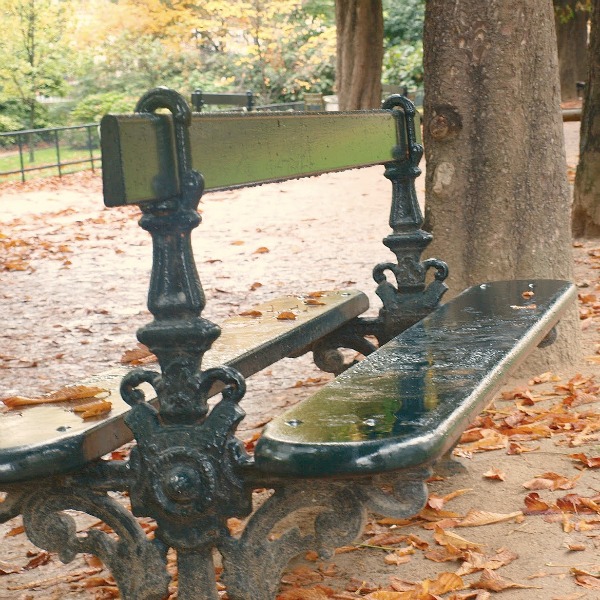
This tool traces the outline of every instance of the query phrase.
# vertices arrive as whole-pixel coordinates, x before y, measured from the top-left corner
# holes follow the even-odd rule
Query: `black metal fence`
[[[24,183],[28,173],[43,172],[47,175],[61,175],[80,170],[89,169],[95,170],[101,160],[98,123],[77,126],[61,127],[0,133],[0,181],[20,178]]]

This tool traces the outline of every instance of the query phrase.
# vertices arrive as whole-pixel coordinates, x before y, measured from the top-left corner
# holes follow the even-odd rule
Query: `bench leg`
[[[144,531],[130,512],[103,491],[96,491],[77,486],[63,478],[32,485],[19,486],[9,490],[7,499],[0,506],[0,523],[15,515],[15,511],[22,514],[25,530],[29,538],[36,546],[58,554],[62,562],[69,563],[78,553],[88,553],[97,556],[110,570],[118,585],[124,600],[163,600],[168,593],[169,575],[166,569],[167,546],[158,540],[148,540]],[[64,510],[76,510],[96,517],[105,523],[120,537],[117,541],[103,531],[91,528],[85,536],[78,536],[75,520]]]
[[[272,600],[276,596],[282,573],[291,559],[309,550],[316,550],[323,557],[331,556],[336,547],[352,543],[361,533],[368,510],[387,516],[405,518],[418,513],[427,500],[426,480],[430,475],[428,468],[350,480],[278,480],[274,482],[256,473],[251,473],[252,487],[258,483],[275,491],[250,517],[240,536],[234,536],[227,530],[225,518],[221,518],[222,528],[208,539],[204,519],[180,518],[180,526],[195,531],[181,544],[166,544],[159,524],[155,540],[149,540],[133,515],[108,493],[108,482],[95,479],[100,471],[92,467],[74,476],[58,478],[35,484],[13,484],[5,501],[0,504],[0,523],[22,513],[27,535],[36,546],[58,554],[62,562],[70,562],[79,552],[97,555],[113,574],[124,600],[161,600],[168,595],[167,550],[170,545],[178,551],[178,597],[182,600],[218,600],[212,552],[215,547],[223,557],[224,579],[230,600]],[[99,518],[118,535],[118,539],[93,527],[84,535],[78,535],[75,521],[65,510],[76,510]],[[113,484],[121,476],[127,478],[126,471],[117,467],[117,476],[109,478]],[[124,479],[117,488],[122,490],[132,483]],[[213,507],[206,510],[209,514],[219,510]],[[85,481],[95,489],[85,488]]]

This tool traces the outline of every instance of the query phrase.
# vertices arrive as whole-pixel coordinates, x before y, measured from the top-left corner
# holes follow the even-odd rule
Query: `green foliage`
[[[12,117],[11,116],[0,113],[0,133],[4,133],[14,131],[18,131],[21,127],[21,123]],[[14,137],[10,136],[0,136],[0,147],[3,147],[13,145],[16,141]]]
[[[386,47],[396,46],[410,43],[414,44],[422,40],[424,19],[425,0],[383,0],[384,16],[384,36]]]
[[[106,92],[104,93],[92,94],[78,103],[71,113],[71,119],[73,123],[81,124],[86,123],[99,122],[102,117],[109,112],[116,113],[131,113],[136,102],[124,94],[117,92]]]
[[[12,98],[0,100],[0,117],[5,125],[6,129],[0,126],[0,131],[13,131],[29,129],[31,124],[30,119],[29,107],[19,99]],[[33,128],[43,128],[52,126],[53,123],[50,117],[46,106],[39,104],[36,108],[33,124]]]
[[[404,85],[410,88],[421,87],[423,78],[423,48],[422,41],[424,18],[425,0],[384,0],[384,53],[382,79],[384,83]]]
[[[409,89],[422,87],[423,75],[423,46],[422,41],[417,41],[414,45],[406,44],[391,47],[386,49],[384,54],[382,78],[384,83],[403,85],[407,86]]]
[[[50,96],[59,96],[64,94],[66,89],[65,82],[68,74],[67,49],[61,42],[67,20],[67,3],[50,0],[0,0],[0,9],[3,19],[3,35],[0,39],[0,82],[4,96],[18,98],[27,109],[29,127],[36,125],[37,115],[42,109],[36,100],[39,95]]]
[[[188,86],[183,82],[190,77],[192,72],[198,66],[191,61],[189,52],[178,52],[164,45],[161,40],[150,35],[136,36],[125,30],[99,44],[95,49],[93,54],[88,54],[80,67],[81,74],[76,92],[78,96],[84,98],[91,94],[113,92],[118,92],[135,99],[145,91],[159,85],[165,85],[183,90]]]

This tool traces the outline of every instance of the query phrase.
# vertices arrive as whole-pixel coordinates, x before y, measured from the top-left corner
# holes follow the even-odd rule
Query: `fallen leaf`
[[[152,352],[149,348],[142,344],[138,344],[137,348],[131,350],[125,351],[120,360],[121,364],[132,364],[136,365],[140,364],[144,364],[148,362],[153,362],[157,360],[156,356]]]
[[[269,253],[270,251],[268,248],[263,246],[258,248],[254,251],[254,254],[260,254]]]
[[[489,479],[494,480],[505,481],[506,473],[500,469],[496,468],[491,468],[483,474],[483,477]]]
[[[26,570],[30,570],[46,564],[51,561],[51,555],[46,551],[40,551],[38,552],[33,552],[31,557],[27,564],[23,568]]]
[[[568,455],[573,459],[583,463],[590,468],[596,468],[600,467],[600,456],[590,457],[583,453],[579,453],[575,454]]]
[[[104,400],[98,400],[98,401],[81,405],[73,408],[73,411],[78,414],[82,419],[86,419],[107,414],[112,410],[112,403]]]
[[[240,316],[246,316],[256,318],[261,317],[263,313],[261,311],[255,310],[248,310],[240,313],[239,312]]]
[[[480,431],[481,439],[469,444],[461,444],[460,448],[462,451],[471,452],[487,451],[505,448],[508,444],[508,437],[492,429],[483,429]]]
[[[500,548],[492,556],[469,550],[465,551],[465,561],[456,572],[459,575],[467,575],[484,569],[495,570],[500,568],[509,564],[518,558],[517,554],[505,548]]]
[[[509,455],[519,455],[523,453],[532,452],[539,449],[539,445],[534,447],[528,447],[514,441],[510,441],[508,446],[507,453]]]
[[[548,382],[557,382],[561,380],[561,377],[552,373],[552,372],[548,371],[541,374],[532,378],[528,383],[528,385],[536,385]]]
[[[542,589],[537,586],[533,586],[517,583],[505,578],[503,578],[494,571],[485,568],[482,573],[481,577],[478,581],[471,584],[471,587],[481,589],[497,592],[512,588],[521,589]]]
[[[457,548],[449,543],[441,548],[435,548],[425,553],[425,558],[434,562],[440,563],[445,562],[461,560],[465,558],[465,551]]]
[[[22,534],[25,530],[23,525],[19,525],[19,526],[14,527],[8,531],[5,535],[5,537],[14,537],[14,536]]]
[[[386,554],[384,558],[384,562],[389,565],[400,565],[405,563],[410,562],[411,558],[410,554],[404,553],[400,551],[394,551],[396,552]],[[412,549],[412,553],[414,553],[414,549]]]
[[[332,593],[327,593],[324,588],[318,587],[312,588],[294,588],[277,595],[276,600],[328,600],[332,597]]]
[[[577,584],[588,589],[600,590],[600,574],[596,573],[591,573],[587,571],[577,568],[572,568],[571,572],[575,577]]]
[[[283,311],[276,316],[277,320],[294,320],[297,318],[295,313],[294,313],[290,311]]]
[[[311,306],[322,306],[326,305],[326,303],[313,298],[309,298],[305,300],[304,299],[304,304]]]
[[[6,562],[0,560],[0,575],[6,575],[20,572],[21,571],[21,567],[17,565],[12,565]]]
[[[455,573],[445,572],[441,572],[434,581],[426,580],[425,581],[423,586],[424,590],[434,595],[439,595],[444,594],[450,591],[454,591],[463,589],[466,587],[461,577]]]
[[[412,595],[406,595],[408,594],[412,594],[412,592],[403,592],[380,590],[376,591],[368,594],[365,598],[369,600],[410,600],[415,597]]]
[[[585,551],[587,547],[586,546],[585,544],[580,544],[566,543],[564,544],[567,549],[571,551]]]
[[[510,513],[494,513],[475,509],[471,509],[465,517],[456,524],[457,527],[473,527],[485,525],[502,522],[509,520],[511,520],[523,515],[522,511],[518,511]]]
[[[23,406],[36,405],[59,402],[78,400],[92,398],[99,394],[109,392],[106,389],[97,387],[80,385],[78,386],[69,386],[47,395],[37,398],[29,398],[17,396],[2,399],[3,403],[11,409]]]
[[[452,532],[448,532],[436,526],[435,531],[434,538],[437,543],[444,546],[449,544],[459,549],[465,549],[480,550],[486,545],[472,542]]]
[[[263,286],[263,284],[259,282],[255,282],[250,286],[250,290],[253,291],[254,291],[259,288]]]
[[[556,505],[551,505],[542,500],[537,492],[532,492],[525,497],[524,502],[527,508],[524,514],[534,514],[555,513],[560,511]]]
[[[547,472],[531,480],[524,483],[523,485],[526,489],[535,490],[543,489],[556,490],[560,489],[563,490],[573,489],[581,475],[581,474],[572,479],[568,479],[568,478],[553,472]]]

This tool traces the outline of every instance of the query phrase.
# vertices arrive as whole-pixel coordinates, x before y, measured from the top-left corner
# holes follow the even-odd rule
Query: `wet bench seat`
[[[123,419],[131,408],[120,398],[119,387],[122,379],[129,369],[122,366],[89,379],[82,383],[106,389],[113,409],[106,416],[84,420],[72,411],[74,405],[89,402],[89,398],[83,401],[25,407],[0,414],[0,483],[32,480],[41,477],[68,473],[116,449],[133,438]],[[221,325],[222,333],[204,357],[203,366],[208,369],[225,364],[238,370],[245,376],[252,375],[281,359],[301,351],[313,342],[362,313],[368,308],[368,298],[362,292],[351,290],[320,292],[317,305],[300,296],[287,296],[275,299],[251,309],[254,316],[235,316],[224,321]],[[295,319],[277,319],[283,312],[295,314]]]
[[[576,296],[576,287],[570,282],[551,280],[498,281],[470,288],[345,372],[309,398],[269,423],[256,448],[255,458],[258,469],[272,474],[295,477],[348,476],[365,475],[431,464],[452,449],[470,422],[484,409],[507,376],[549,333]]]

